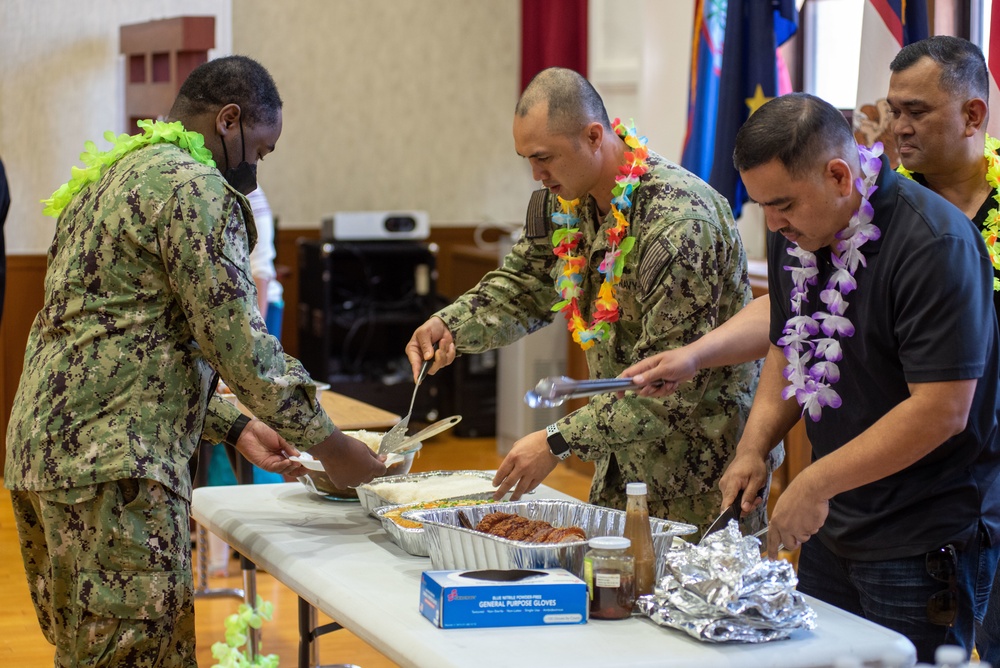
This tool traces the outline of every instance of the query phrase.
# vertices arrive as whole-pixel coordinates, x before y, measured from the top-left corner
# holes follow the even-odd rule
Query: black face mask
[[[231,167],[229,162],[225,139],[222,141],[227,168],[223,173],[225,180],[235,189],[239,192],[245,195],[249,195],[257,188],[256,165],[249,164],[246,160],[244,134],[241,117],[239,121],[241,134],[241,145],[243,153],[243,159],[235,168]]]

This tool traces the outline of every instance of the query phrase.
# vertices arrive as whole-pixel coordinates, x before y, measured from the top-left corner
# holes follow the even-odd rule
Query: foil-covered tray
[[[680,630],[701,641],[761,643],[788,637],[795,629],[815,629],[815,613],[796,589],[797,579],[793,568],[788,561],[763,559],[760,554],[760,541],[754,536],[742,537],[736,520],[731,520],[727,527],[709,535],[699,544],[686,544],[664,555],[665,575],[658,577],[654,594],[638,597],[637,608],[657,624]]]
[[[398,503],[381,495],[372,488],[380,485],[410,482],[460,475],[467,475],[484,479],[492,486],[492,480],[495,474],[491,471],[473,470],[463,470],[459,471],[437,471],[421,473],[381,477],[356,488],[362,507],[370,514],[374,516],[376,508],[389,505],[394,505]],[[448,497],[441,497],[420,499],[420,501],[433,501],[447,498],[492,499],[493,491],[479,493],[455,495]]]
[[[511,569],[564,568],[583,578],[583,557],[588,548],[586,540],[556,544],[533,544],[510,540],[464,528],[460,524],[456,508],[405,511],[403,517],[422,522],[432,565],[435,570],[472,569]],[[557,527],[577,526],[583,529],[588,538],[599,536],[622,536],[625,523],[625,512],[576,501],[541,499],[471,506],[462,510],[474,526],[486,515],[493,512],[514,513],[532,520],[544,520]],[[655,554],[661,555],[671,548],[673,537],[693,533],[697,530],[694,525],[650,518]],[[663,567],[658,559],[657,570],[658,576]]]

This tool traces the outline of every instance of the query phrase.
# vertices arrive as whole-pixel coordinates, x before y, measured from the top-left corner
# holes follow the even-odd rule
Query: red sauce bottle
[[[624,537],[631,541],[630,553],[633,556],[636,582],[636,596],[652,594],[655,586],[655,556],[653,547],[651,527],[646,497],[647,487],[644,482],[627,483],[626,489],[627,499]]]

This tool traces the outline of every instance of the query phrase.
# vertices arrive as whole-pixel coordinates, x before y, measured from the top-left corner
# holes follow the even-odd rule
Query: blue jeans
[[[981,625],[977,626],[976,647],[981,661],[986,661],[995,666],[1000,666],[1000,582],[1000,567],[994,578],[994,586],[984,618]]]
[[[957,566],[958,613],[951,627],[932,624],[927,617],[927,600],[936,593],[948,588],[948,584],[935,579],[928,574],[924,555],[884,561],[862,561],[840,558],[833,553],[816,538],[805,543],[800,554],[798,572],[800,591],[898,632],[907,637],[916,647],[918,661],[933,664],[935,648],[943,644],[960,645],[970,653],[974,643],[976,626],[983,620],[1000,553],[1000,545],[991,547],[981,531],[979,537],[965,550],[956,550]]]

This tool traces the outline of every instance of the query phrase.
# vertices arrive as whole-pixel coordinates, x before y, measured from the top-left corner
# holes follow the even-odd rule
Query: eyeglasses
[[[947,626],[951,626],[956,618],[958,610],[957,567],[957,559],[954,547],[950,544],[926,554],[925,561],[927,573],[934,579],[948,584],[948,588],[935,593],[927,600],[927,618],[933,624]]]

